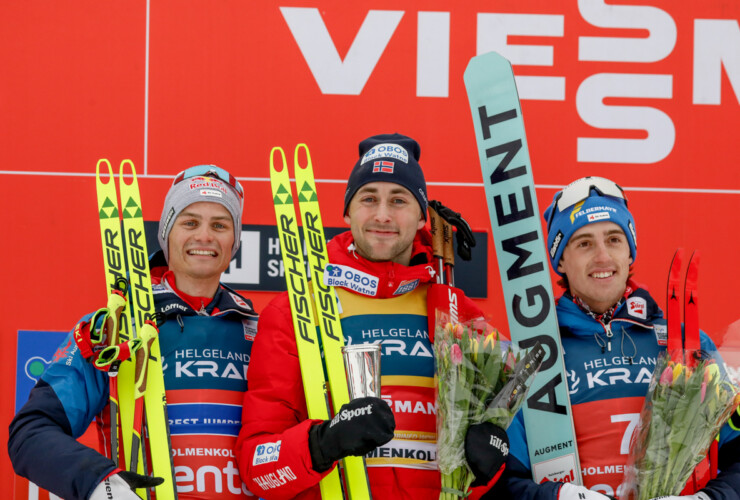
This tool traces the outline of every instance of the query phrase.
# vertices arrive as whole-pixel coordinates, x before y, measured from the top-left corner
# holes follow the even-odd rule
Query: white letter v
[[[331,94],[359,95],[403,16],[404,11],[369,10],[343,62],[339,55],[318,10],[313,8],[280,7],[281,12],[303,55],[322,93]]]

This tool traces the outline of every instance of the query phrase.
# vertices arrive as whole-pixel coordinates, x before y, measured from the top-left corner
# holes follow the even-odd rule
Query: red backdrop
[[[291,151],[297,142],[306,142],[311,149],[326,226],[340,226],[344,181],[356,158],[358,141],[372,134],[399,131],[419,140],[430,195],[461,211],[475,230],[489,230],[470,112],[461,77],[468,60],[478,52],[496,49],[513,61],[516,75],[551,79],[520,80],[520,91],[540,209],[544,210],[557,188],[583,175],[605,175],[625,187],[637,224],[639,254],[635,278],[649,286],[662,305],[669,260],[677,246],[701,249],[701,323],[718,342],[726,326],[738,319],[737,301],[740,193],[737,136],[740,119],[740,4],[732,0],[576,1],[517,0],[452,2],[429,0],[379,0],[361,3],[323,0],[272,2],[177,0],[125,2],[82,0],[4,2],[0,9],[0,150],[3,156],[0,207],[9,226],[3,239],[0,333],[4,342],[1,367],[7,393],[0,403],[0,442],[6,442],[15,373],[15,342],[17,330],[66,330],[83,314],[104,302],[102,260],[95,214],[94,169],[97,158],[132,159],[139,170],[145,220],[157,221],[172,174],[197,163],[216,163],[240,177],[248,194],[244,217],[246,224],[274,224],[267,169],[270,147],[280,145]],[[503,331],[507,328],[493,249],[489,243],[488,298],[480,302]],[[0,484],[11,484],[12,472],[6,453],[0,459]],[[249,293],[259,310],[273,293]]]

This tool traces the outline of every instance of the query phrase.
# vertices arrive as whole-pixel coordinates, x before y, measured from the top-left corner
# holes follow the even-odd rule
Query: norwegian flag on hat
[[[372,173],[394,173],[394,162],[388,161],[375,161],[373,164],[373,168]]]

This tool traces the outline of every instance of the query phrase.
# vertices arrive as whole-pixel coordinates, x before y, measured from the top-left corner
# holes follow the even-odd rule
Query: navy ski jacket
[[[629,441],[640,414],[658,354],[666,349],[667,331],[662,312],[647,291],[635,286],[635,290],[617,310],[610,323],[605,324],[584,313],[567,293],[558,301],[557,310],[582,475],[585,487],[618,498],[629,453]],[[539,485],[533,481],[523,418],[520,411],[509,428],[510,452],[504,476],[486,498],[514,498],[518,500],[557,500],[561,483],[549,481]],[[715,500],[740,500],[740,433],[725,425],[720,434],[719,476],[701,489]],[[711,353],[716,353],[715,344],[701,331],[701,349]]]
[[[243,394],[247,387],[247,371],[257,318],[250,301],[222,286],[209,304],[196,311],[167,283],[153,285],[155,307],[166,319],[159,329],[173,455],[179,499],[229,499],[246,498],[247,490],[240,479],[232,448],[240,429]],[[108,423],[109,376],[83,359],[70,333],[56,354],[53,361],[31,392],[29,399],[10,424],[8,449],[10,458],[16,473],[67,500],[87,499],[100,481],[114,470],[114,461],[77,441],[93,421]]]

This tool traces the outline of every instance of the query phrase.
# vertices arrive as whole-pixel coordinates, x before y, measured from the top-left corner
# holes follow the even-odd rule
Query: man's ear
[[[351,222],[350,218],[348,214],[345,214],[344,216],[344,220],[347,225],[351,225]]]
[[[562,266],[563,260],[562,258],[561,258],[558,264],[557,271],[562,274],[564,271]]]
[[[420,216],[420,218],[417,224],[417,231],[422,229],[426,224],[426,220],[423,215],[422,213]]]

